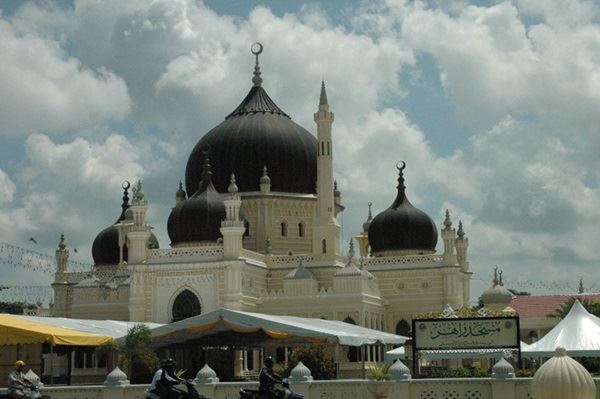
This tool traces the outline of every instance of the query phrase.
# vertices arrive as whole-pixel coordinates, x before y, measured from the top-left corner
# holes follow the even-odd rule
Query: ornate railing
[[[187,247],[163,249],[153,249],[148,251],[148,261],[163,260],[167,260],[169,259],[174,260],[178,258],[188,258],[192,257],[201,258],[221,258],[223,255],[223,246],[206,246],[204,247]]]
[[[442,263],[443,259],[443,255],[433,254],[426,255],[415,255],[393,256],[372,257],[364,259],[364,265],[367,266],[391,265],[396,264],[410,264],[421,263],[438,264]]]

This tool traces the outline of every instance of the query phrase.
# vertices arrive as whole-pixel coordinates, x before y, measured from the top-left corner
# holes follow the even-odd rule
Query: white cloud
[[[26,134],[32,131],[61,131],[121,119],[127,115],[131,106],[124,81],[106,69],[100,68],[94,71],[83,67],[79,61],[65,53],[58,42],[29,33],[18,32],[11,24],[0,16],[0,60],[0,118],[3,122],[0,126],[0,134]]]
[[[6,173],[0,168],[0,203],[7,203],[12,201],[16,192],[16,186]]]
[[[0,212],[0,219],[33,226],[56,231],[62,226],[77,226],[80,247],[90,242],[99,228],[114,218],[119,202],[118,188],[122,179],[145,175],[155,224],[164,244],[166,218],[191,145],[235,108],[250,87],[254,60],[248,49],[252,41],[261,41],[266,48],[260,59],[265,88],[278,105],[305,127],[315,132],[312,114],[316,109],[320,80],[324,77],[336,121],[334,125],[335,170],[347,208],[343,234],[354,236],[366,216],[366,202],[374,201],[374,211],[386,208],[394,199],[397,174],[394,164],[401,159],[407,161],[406,184],[411,202],[427,211],[439,226],[445,206],[452,208],[455,219],[462,218],[471,241],[474,268],[481,270],[496,262],[515,268],[555,270],[570,257],[577,267],[586,268],[598,261],[593,234],[599,220],[600,142],[600,34],[594,2],[528,1],[504,2],[485,8],[452,1],[429,7],[425,3],[394,0],[366,5],[353,13],[352,28],[338,26],[316,5],[280,17],[260,5],[245,17],[222,17],[198,1],[169,1],[101,2],[80,0],[70,10],[29,4],[10,19],[0,19],[0,28],[10,40],[0,46],[16,70],[29,50],[39,55],[20,77],[9,82],[25,93],[10,99],[12,108],[0,107],[0,131],[60,131],[84,126],[90,131],[65,144],[44,135],[30,135],[25,144],[28,158],[25,169],[10,178],[20,190],[3,196],[19,203],[14,210]],[[399,77],[409,65],[411,74],[432,87],[431,72],[419,69],[421,54],[426,54],[436,63],[449,107],[456,110],[458,125],[467,126],[472,137],[464,146],[448,147],[444,155],[437,154],[417,120],[412,120],[396,105],[412,87],[402,87]],[[125,117],[135,125],[135,133],[110,135],[97,125]],[[84,203],[90,197],[93,210],[79,205],[66,208],[65,203]],[[36,88],[36,97],[22,90],[28,86]],[[0,94],[10,86],[0,84]]]

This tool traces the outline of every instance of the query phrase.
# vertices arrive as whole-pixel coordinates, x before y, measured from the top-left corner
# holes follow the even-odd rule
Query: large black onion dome
[[[406,197],[405,190],[403,172],[405,164],[399,168],[398,193],[393,204],[387,209],[376,216],[369,225],[368,236],[372,254],[376,256],[398,252],[406,253],[408,251],[413,251],[417,253],[434,253],[437,242],[437,228],[434,222],[427,214],[413,206]]]
[[[203,164],[202,179],[194,194],[187,199],[178,203],[172,210],[169,217],[167,226],[172,245],[188,242],[216,242],[221,236],[220,230],[221,222],[226,216],[226,209],[222,198],[213,185],[211,177],[212,175],[210,162],[208,156],[208,151],[205,151]]]
[[[119,232],[115,225],[111,225],[101,231],[94,239],[92,247],[92,254],[95,265],[114,265],[119,263],[120,257],[120,251],[118,241]],[[115,224],[127,219],[128,211],[130,207],[128,194],[129,182],[123,184],[124,191],[123,196],[123,201],[121,206],[122,210],[120,215]],[[146,246],[150,249],[159,249],[159,244],[155,235],[151,233]],[[123,245],[123,260],[128,261],[128,249],[126,244]]]
[[[296,123],[274,103],[261,85],[260,71],[257,60],[253,81],[254,85],[242,102],[226,119],[203,136],[191,152],[186,169],[186,189],[188,193],[194,192],[201,180],[202,149],[211,146],[211,158],[215,171],[213,177],[214,185],[219,192],[225,192],[229,183],[229,175],[234,172],[240,192],[258,191],[263,168],[266,164],[271,180],[271,191],[298,193],[315,193],[315,184],[317,177],[317,142],[314,136]]]

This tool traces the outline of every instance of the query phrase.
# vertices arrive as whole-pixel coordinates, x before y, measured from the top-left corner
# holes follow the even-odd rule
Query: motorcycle
[[[304,399],[303,395],[296,393],[292,392],[288,379],[284,377],[279,385],[281,385],[281,389],[278,390],[278,395],[274,397],[268,393],[264,393],[254,389],[240,389],[240,399]]]
[[[205,396],[198,393],[194,386],[195,384],[193,380],[184,380],[183,383],[185,384],[187,392],[181,391],[180,399],[210,399]],[[144,396],[145,399],[166,399],[152,392],[149,389],[145,391]]]

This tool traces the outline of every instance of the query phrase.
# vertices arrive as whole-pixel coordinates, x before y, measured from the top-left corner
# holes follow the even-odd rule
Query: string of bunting
[[[0,265],[12,266],[15,269],[26,269],[30,271],[52,274],[56,272],[56,262],[54,256],[49,255],[8,243],[0,241]],[[67,268],[68,272],[82,272],[91,270],[92,265],[81,262],[69,260]]]
[[[2,285],[0,288],[0,302],[20,302],[28,304],[34,304],[39,301],[40,301],[46,304],[52,300],[53,296],[53,291],[51,287],[47,285],[45,286],[24,286]]]
[[[558,281],[546,281],[526,279],[507,279],[505,276],[504,281],[504,286],[511,289],[521,290],[525,291],[534,289],[547,291],[550,293],[556,293],[560,292],[573,294],[578,292],[579,286],[579,281],[574,282]],[[584,281],[584,293],[596,293],[600,291],[600,284],[593,282],[588,282]],[[472,280],[482,281],[492,283],[492,276],[486,277],[478,273],[473,273]]]

